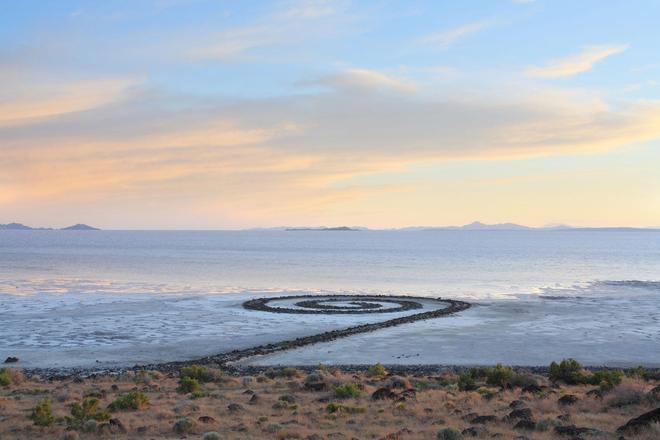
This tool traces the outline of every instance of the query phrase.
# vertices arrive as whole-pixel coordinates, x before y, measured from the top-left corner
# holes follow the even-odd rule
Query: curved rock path
[[[143,369],[161,371],[167,373],[177,373],[181,367],[195,364],[213,366],[231,371],[241,369],[231,365],[236,362],[249,357],[269,354],[323,342],[327,342],[357,334],[370,332],[422,320],[432,319],[451,315],[470,308],[471,304],[463,301],[441,298],[427,298],[404,296],[373,295],[365,296],[333,295],[303,295],[253,299],[243,302],[244,309],[266,312],[304,314],[369,313],[400,312],[424,307],[418,301],[434,301],[448,305],[443,308],[422,312],[378,322],[359,325],[298,338],[231,351],[192,360],[153,364],[136,365],[130,368],[114,368],[98,370],[88,368],[78,369],[28,369],[24,371],[29,375],[38,375],[51,378],[78,376],[87,377],[106,374],[119,373],[123,371]],[[294,300],[299,299],[294,305],[299,308],[285,307],[272,307],[268,303],[281,300]],[[395,304],[395,307],[383,308],[382,303]],[[330,305],[333,303],[344,303],[344,305]]]

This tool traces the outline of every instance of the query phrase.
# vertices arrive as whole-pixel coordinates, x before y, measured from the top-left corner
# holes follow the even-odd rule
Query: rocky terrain
[[[81,439],[102,438],[307,439],[460,439],[479,438],[526,439],[660,439],[660,378],[657,372],[634,369],[625,372],[609,370],[587,371],[575,362],[568,360],[548,367],[546,374],[498,365],[491,368],[435,369],[427,368],[408,374],[393,372],[380,365],[350,371],[321,366],[313,370],[303,371],[292,367],[230,374],[210,367],[188,366],[174,372],[138,370],[112,375],[43,379],[38,376],[27,378],[18,370],[7,368],[0,370],[0,439],[25,438]]]

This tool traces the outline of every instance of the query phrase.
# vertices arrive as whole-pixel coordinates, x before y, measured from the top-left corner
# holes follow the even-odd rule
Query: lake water
[[[283,315],[243,310],[241,304],[246,298],[273,295],[340,293],[409,295],[463,299],[478,304],[460,316],[421,322],[250,361],[256,363],[362,362],[489,363],[496,361],[538,365],[555,356],[574,355],[592,363],[660,365],[660,231],[567,231],[115,231],[0,231],[0,312],[3,337],[0,341],[0,356],[19,355],[24,366],[114,365],[185,359],[360,323],[389,319],[385,314],[346,316]],[[416,348],[432,342],[436,350]]]

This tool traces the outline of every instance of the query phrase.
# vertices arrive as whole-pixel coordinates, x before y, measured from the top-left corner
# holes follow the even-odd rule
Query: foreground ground
[[[0,439],[27,438],[79,439],[106,438],[301,439],[457,439],[464,438],[543,439],[565,438],[660,439],[660,389],[658,375],[640,370],[596,376],[569,362],[549,376],[511,370],[505,367],[466,370],[461,374],[441,370],[406,376],[390,374],[379,365],[355,374],[323,367],[307,373],[291,368],[278,369],[248,376],[230,376],[206,367],[189,367],[176,374],[165,374],[155,371],[138,371],[116,376],[48,380],[35,377],[27,379],[17,370],[0,370]],[[632,419],[649,412],[637,425],[619,429]]]

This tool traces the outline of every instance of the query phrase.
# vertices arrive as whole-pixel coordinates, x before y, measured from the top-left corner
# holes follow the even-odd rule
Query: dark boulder
[[[475,426],[464,429],[461,433],[463,436],[478,437],[482,436],[487,434],[488,432],[486,428],[482,426]]]
[[[506,417],[507,420],[533,420],[533,416],[530,408],[519,408],[510,412]]]
[[[571,394],[567,394],[558,399],[558,404],[564,406],[568,406],[573,405],[579,400],[576,396]]]
[[[304,386],[305,389],[309,391],[313,391],[317,392],[326,391],[329,389],[329,385],[325,382],[321,381],[319,382],[306,382]]]
[[[535,429],[536,428],[536,424],[534,421],[526,419],[521,419],[523,420],[519,420],[514,426],[514,429],[519,430],[527,430],[531,431]]]
[[[659,407],[630,420],[624,425],[618,428],[616,432],[623,433],[635,433],[640,430],[648,427],[654,423],[660,423],[660,407]]]
[[[4,362],[6,364],[11,363],[15,363],[19,361],[18,357],[10,356],[6,358]]]
[[[378,400],[393,399],[397,397],[397,394],[395,393],[391,390],[387,388],[380,388],[374,392],[371,396],[372,400]]]
[[[482,415],[476,417],[471,420],[471,423],[476,424],[483,424],[493,422],[495,422],[497,419],[495,415]]]
[[[574,425],[570,425],[566,426],[556,426],[554,430],[558,435],[565,436],[569,436],[573,438],[581,438],[582,435],[592,435],[596,436],[605,434],[605,433],[596,429],[592,428],[582,427],[578,427]]]
[[[230,412],[236,412],[243,411],[244,409],[242,405],[236,403],[232,403],[227,406],[227,407]]]

